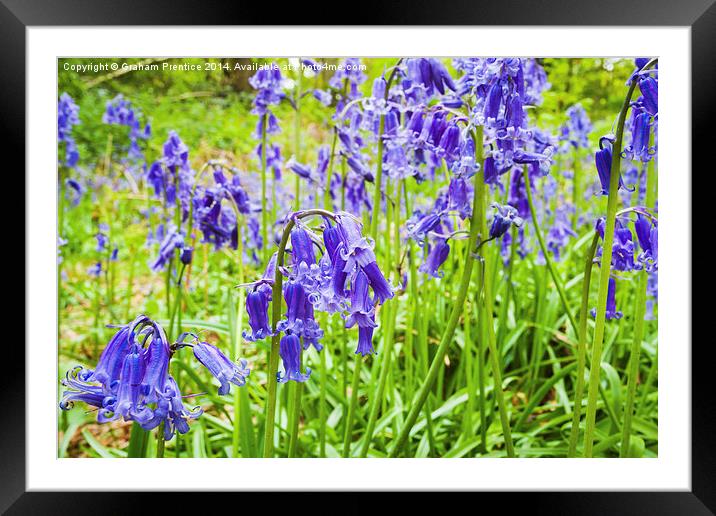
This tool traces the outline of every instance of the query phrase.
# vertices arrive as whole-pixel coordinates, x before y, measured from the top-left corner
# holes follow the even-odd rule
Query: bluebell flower
[[[442,265],[446,260],[450,251],[450,247],[445,238],[436,238],[430,247],[426,261],[420,265],[419,270],[435,278],[442,278],[444,274],[443,272],[439,270]]]
[[[587,148],[589,145],[588,137],[592,129],[592,124],[584,108],[579,104],[575,104],[567,109],[566,113],[568,117],[567,123],[563,127],[563,132],[560,138],[575,148]]]
[[[193,352],[198,361],[207,368],[212,375],[220,381],[219,395],[230,394],[230,383],[240,387],[245,385],[247,377],[250,371],[246,366],[247,362],[242,360],[237,364],[228,359],[217,347],[206,342],[202,342],[197,339],[193,345]]]
[[[375,321],[375,308],[370,299],[369,290],[369,282],[367,276],[362,271],[358,271],[353,279],[350,298],[351,302],[348,315],[345,322],[346,329],[357,325],[359,329],[359,336],[358,345],[355,353],[363,356],[375,353],[372,343],[372,336],[374,328],[378,326]]]
[[[602,189],[601,192],[602,195],[608,195],[610,187],[611,168],[612,160],[612,145],[615,137],[611,136],[603,136],[599,141],[599,145],[600,149],[595,153],[595,162]],[[620,173],[619,184],[619,188],[625,187]]]
[[[523,218],[519,217],[517,209],[509,205],[502,206],[497,203],[492,203],[491,207],[496,210],[490,227],[489,234],[489,238],[498,238],[505,234],[513,224],[519,228],[523,222]]]
[[[472,188],[464,177],[458,176],[451,178],[448,189],[449,209],[457,211],[463,220],[470,218],[472,213]]]
[[[623,156],[632,160],[637,159],[642,162],[647,162],[652,158],[655,153],[655,148],[650,145],[650,138],[652,126],[652,115],[643,110],[633,109],[632,111],[630,127],[631,140],[628,145],[624,148]]]
[[[67,178],[65,182],[66,187],[65,192],[65,197],[70,201],[70,205],[74,207],[78,205],[82,197],[85,192],[85,188],[80,182],[76,180],[71,178]]]
[[[313,89],[312,94],[319,102],[325,106],[330,106],[331,102],[332,104],[333,97],[331,93],[327,91],[318,89]]]
[[[102,264],[101,262],[97,262],[88,268],[87,273],[91,276],[98,277],[101,275],[102,269]]]
[[[635,248],[631,230],[623,224],[618,218],[615,223],[611,268],[615,270],[625,272],[639,268],[634,260],[635,256]],[[604,235],[606,222],[604,216],[597,220],[595,228],[600,237],[604,240]],[[601,247],[597,251],[596,256],[596,260],[600,262],[603,250]]]
[[[337,225],[341,232],[342,244],[341,257],[346,263],[344,271],[349,272],[357,267],[365,273],[377,299],[382,303],[387,299],[392,298],[395,293],[378,267],[371,243],[362,235],[362,224],[357,221],[353,215],[345,212],[339,212],[336,216]]]
[[[193,255],[193,247],[189,246],[185,246],[181,249],[180,256],[180,260],[183,265],[188,265],[191,263]]]
[[[426,237],[429,232],[434,230],[440,225],[442,213],[433,211],[423,215],[417,211],[407,224],[408,230],[408,234],[422,245],[422,240]]]
[[[109,237],[104,233],[100,230],[95,236],[97,243],[96,252],[103,252],[107,247],[109,243]]]
[[[169,261],[174,255],[176,249],[181,249],[184,245],[184,234],[178,230],[175,225],[171,224],[166,231],[166,233],[160,245],[157,258],[150,264],[151,269],[156,272],[163,269]]]
[[[272,335],[272,331],[269,324],[268,317],[268,305],[271,297],[264,291],[260,290],[255,290],[247,294],[246,305],[250,327],[252,331],[251,334],[244,331],[243,336],[246,340],[251,341],[260,340]]]
[[[266,167],[272,169],[274,173],[274,178],[278,180],[281,178],[281,169],[283,162],[281,155],[280,148],[278,145],[267,144]],[[263,147],[261,143],[257,145],[255,152],[260,163],[262,161]]]
[[[279,104],[285,96],[282,90],[284,81],[278,66],[272,63],[266,65],[262,65],[253,77],[248,80],[250,84],[257,92],[253,102],[253,106],[252,113],[260,116],[259,117],[254,137],[261,140],[265,122],[267,124],[265,128],[266,134],[277,134],[280,130],[276,116],[270,111],[270,106]]]
[[[445,67],[438,59],[432,58],[415,58],[406,60],[407,72],[408,76],[413,84],[420,84],[425,90],[427,96],[432,96],[435,90],[441,94],[445,94],[446,88],[452,91],[456,90],[455,83]]]
[[[71,168],[75,168],[79,160],[79,153],[74,139],[72,135],[73,126],[80,124],[79,113],[79,108],[72,98],[67,93],[63,93],[58,102],[58,142],[65,142],[65,160],[64,165]]]
[[[623,316],[623,312],[616,310],[615,290],[616,286],[615,279],[610,276],[608,286],[607,300],[606,311],[606,320],[619,319]],[[590,313],[591,313],[592,317],[596,317],[596,309],[592,309]]]
[[[553,223],[546,235],[547,247],[552,253],[556,261],[560,261],[561,251],[567,244],[570,238],[577,236],[576,232],[572,229],[572,224],[568,214],[573,210],[573,206],[565,204],[560,206],[556,209]]]
[[[67,372],[65,378],[61,381],[62,385],[70,389],[64,391],[59,405],[62,410],[68,410],[72,408],[75,402],[82,402],[93,407],[102,408],[105,402],[107,395],[101,386],[88,383],[87,379],[92,375],[93,371],[86,369],[81,366],[77,366]]]
[[[279,354],[282,360],[284,368],[284,374],[277,372],[277,381],[280,383],[285,383],[291,380],[298,382],[305,382],[310,376],[311,372],[310,368],[306,368],[306,373],[301,373],[301,344],[298,336],[291,333],[287,333],[281,338],[279,348]]]
[[[658,114],[658,82],[654,77],[648,76],[643,76],[639,82],[639,87],[642,94],[642,104],[644,108],[650,115],[655,116]]]
[[[300,163],[296,162],[293,156],[286,164],[287,168],[297,174],[298,176],[306,179],[310,179],[313,173],[311,167],[304,165]]]
[[[642,250],[638,257],[639,262],[648,272],[653,273],[658,269],[658,227],[656,223],[652,223],[647,216],[639,214],[635,223],[635,230],[639,244]]]
[[[130,102],[123,97],[124,96],[120,94],[106,104],[106,110],[103,116],[102,121],[107,124],[112,125],[123,125],[130,128],[129,138],[130,142],[128,157],[131,159],[140,159],[144,157],[138,144],[138,140],[143,139],[147,139],[151,134],[151,126],[147,123],[142,127],[139,120],[139,116],[132,107]]]

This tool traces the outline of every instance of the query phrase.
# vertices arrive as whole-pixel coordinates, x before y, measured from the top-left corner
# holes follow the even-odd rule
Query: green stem
[[[362,357],[355,359],[354,368],[351,386],[351,396],[348,409],[344,431],[344,437],[342,457],[346,458],[350,456],[350,452],[352,437],[352,431],[353,421],[358,399],[358,393],[360,382],[360,374],[363,358]]]
[[[384,334],[383,355],[377,389],[374,393],[371,402],[371,408],[363,442],[360,452],[360,457],[366,457],[372,440],[374,428],[383,398],[388,375],[391,365],[393,341],[393,305],[391,304],[384,309],[387,310],[386,317],[388,323]]]
[[[467,247],[463,271],[456,299],[453,304],[451,313],[441,340],[428,372],[419,389],[417,396],[400,431],[390,452],[390,457],[395,457],[401,452],[418,417],[434,383],[449,346],[453,339],[454,333],[464,306],[468,291],[474,263],[472,255],[477,245],[479,227],[478,220],[479,209],[477,207],[480,200],[478,195],[480,183],[484,183],[483,166],[475,176],[476,187],[474,188],[473,203],[473,211],[471,219],[469,239]],[[476,163],[483,165],[483,140],[482,127],[477,127],[474,134]]]
[[[319,457],[325,457],[326,431],[326,404],[327,374],[326,357],[327,349],[323,349],[319,354],[320,358],[320,367],[321,375],[320,382],[319,405]],[[324,324],[326,319],[324,318]]]
[[[634,328],[634,332],[630,355],[627,389],[627,396],[624,409],[620,457],[627,457],[629,453],[632,421],[639,368],[641,348],[644,332],[647,290],[648,282],[648,271],[639,271],[639,279],[637,287]],[[646,196],[645,203],[647,207],[652,207],[656,199],[655,184],[655,158],[652,158],[648,166],[646,177]],[[653,146],[654,134],[653,131],[650,135],[650,146]]]
[[[376,175],[374,181],[375,188],[374,192],[373,207],[371,221],[370,234],[374,242],[377,238],[378,228],[378,223],[380,219],[381,205],[382,166],[383,156],[383,144],[382,135],[384,130],[385,120],[385,116],[381,114],[379,121],[379,127],[378,132],[379,136],[378,140],[377,161],[377,165]]]
[[[630,351],[630,357],[628,369],[627,395],[624,408],[620,457],[628,457],[629,453],[631,433],[631,427],[635,395],[636,391],[636,381],[638,376],[641,347],[644,333],[644,322],[646,299],[646,292],[648,277],[647,271],[640,271],[637,288],[636,303],[634,317],[634,332],[633,339]]]
[[[127,458],[143,458],[146,453],[146,449],[149,432],[145,431],[136,421],[134,421],[131,428],[130,434],[130,438],[127,450]]]
[[[157,439],[156,446],[157,444],[156,457],[159,458],[163,458],[164,456],[165,445],[164,434],[164,427],[165,423],[163,421],[159,426],[157,430]]]
[[[487,408],[485,390],[485,374],[484,351],[484,345],[483,332],[480,332],[477,349],[478,369],[479,408],[480,416],[480,433],[481,437],[480,448],[483,454],[487,453]]]
[[[295,97],[295,102],[296,106],[295,110],[294,127],[294,153],[296,161],[300,161],[300,140],[301,128],[300,124],[301,118],[300,104],[301,100],[301,84],[303,72],[299,57],[299,64],[297,78],[297,85]],[[301,189],[300,176],[295,173],[295,190],[294,209],[298,210],[300,206],[300,193]]]
[[[573,416],[569,442],[568,457],[575,457],[579,433],[579,428],[584,391],[586,358],[587,322],[588,316],[590,284],[594,258],[599,240],[599,235],[595,233],[592,243],[586,254],[584,268],[584,274],[582,284],[582,298],[579,317],[579,325],[576,378],[575,397],[573,407]]]
[[[605,329],[608,285],[610,276],[617,206],[619,198],[618,191],[619,186],[622,144],[624,125],[632,96],[637,84],[637,80],[632,80],[617,120],[616,135],[612,150],[609,191],[607,205],[607,215],[604,233],[604,242],[600,270],[600,275],[593,346],[589,382],[584,443],[584,457],[591,457],[593,445],[596,419],[597,397],[599,389],[601,366],[601,358]],[[643,69],[649,69],[657,60],[650,60]]]
[[[266,147],[267,141],[266,129],[267,117],[264,113],[262,122],[261,143],[262,147],[261,160],[261,231],[263,246],[264,261],[267,262],[270,256],[270,248],[268,240],[268,223],[267,200],[267,180],[266,173],[267,151]]]
[[[233,457],[238,457],[239,445],[242,426],[245,432],[250,431],[250,426],[243,423],[247,421],[249,407],[248,406],[248,396],[245,389],[240,389],[236,388],[234,395],[234,414],[232,434],[232,453]],[[234,359],[238,359],[241,355],[241,338],[244,312],[243,291],[239,289],[236,307],[235,323],[232,327],[234,334],[232,337],[232,353]],[[245,281],[243,253],[243,233],[242,220],[237,212],[237,237],[238,281],[240,285]],[[242,456],[247,457],[250,447],[242,445]],[[244,439],[244,443],[248,443],[251,436],[246,435]]]
[[[578,326],[575,320],[572,312],[569,306],[564,288],[551,259],[550,254],[545,244],[541,229],[538,221],[533,199],[530,182],[528,168],[526,165],[523,172],[526,191],[532,220],[535,232],[548,269],[557,289],[563,306],[574,331],[578,336]]]
[[[573,218],[573,227],[578,228],[578,222],[581,211],[580,208],[582,198],[580,166],[579,152],[579,148],[575,146],[573,156],[573,202],[575,210]]]
[[[302,388],[303,384],[299,382],[294,382],[293,389],[293,397],[291,401],[291,408],[290,425],[291,423],[289,446],[288,457],[290,458],[295,457],[298,443],[299,425],[300,421],[301,401]]]
[[[507,456],[511,458],[515,456],[511,434],[509,419],[502,387],[500,355],[497,349],[493,318],[492,276],[489,272],[488,261],[489,253],[485,251],[482,266],[483,292],[483,316],[487,331],[489,355],[493,374],[494,388]],[[485,214],[487,206],[486,189],[482,169],[477,175],[477,182],[476,189],[477,201],[473,206],[473,210],[478,212],[478,218],[481,235],[487,235],[487,230]],[[479,144],[476,148],[483,146]]]
[[[381,206],[382,173],[383,169],[383,134],[385,127],[385,114],[380,114],[378,133],[378,145],[376,159],[377,163],[376,165],[375,186],[371,221],[370,234],[373,240],[377,240],[378,224],[380,218]],[[397,71],[400,59],[394,68],[386,83],[384,96],[384,100],[388,101],[390,87]]]

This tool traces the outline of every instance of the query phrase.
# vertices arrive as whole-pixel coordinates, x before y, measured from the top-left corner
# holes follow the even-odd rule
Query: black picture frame
[[[444,0],[433,5],[426,1],[363,2],[350,19],[343,15],[341,21],[359,24],[460,25],[557,25],[682,26],[691,28],[692,118],[692,154],[695,162],[710,163],[707,156],[715,140],[712,120],[716,109],[713,92],[716,81],[716,3],[712,0],[692,0],[677,2],[662,0],[565,0],[472,2],[465,0]],[[230,1],[192,2],[185,0],[0,0],[0,115],[1,140],[7,149],[25,149],[25,112],[26,28],[31,26],[144,25],[200,25],[293,24],[302,19],[310,25],[335,22],[324,18],[333,10],[316,5],[295,4],[304,16],[284,5],[267,16],[263,3]],[[700,415],[692,420],[692,490],[688,492],[627,492],[476,494],[471,496],[491,497],[498,504],[508,498],[510,511],[517,508],[539,514],[624,514],[675,515],[716,513],[716,455],[714,451],[714,415],[709,372],[713,366],[708,356],[710,341],[692,347],[692,414]],[[5,347],[7,364],[3,372],[3,414],[7,417],[0,428],[0,510],[13,514],[75,514],[89,510],[111,515],[129,510],[142,513],[152,496],[146,493],[27,493],[25,485],[26,460],[25,419],[26,403],[25,351],[20,344]],[[206,508],[206,496],[171,493],[172,505],[187,513],[196,506]],[[349,513],[370,511],[374,498],[351,497]],[[243,500],[236,510],[246,511],[255,502],[241,494]],[[300,494],[290,504],[310,510]],[[24,153],[17,152],[17,170],[25,169]],[[420,495],[410,499],[423,505],[430,498]],[[272,510],[281,510],[279,501]]]

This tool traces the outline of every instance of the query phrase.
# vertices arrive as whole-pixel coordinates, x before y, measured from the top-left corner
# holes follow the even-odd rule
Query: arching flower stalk
[[[275,265],[270,263],[264,278],[245,286],[251,289],[246,300],[252,334],[245,333],[246,338],[256,339],[271,336],[272,340],[269,355],[269,376],[264,443],[264,457],[273,457],[276,384],[290,381],[305,382],[310,378],[310,368],[302,372],[301,352],[311,346],[320,351],[323,332],[315,319],[315,310],[331,313],[340,312],[346,319],[346,327],[359,326],[357,354],[366,355],[374,352],[372,341],[376,307],[394,295],[393,290],[378,266],[372,243],[362,233],[362,225],[352,214],[318,209],[294,212],[288,217],[275,258]],[[304,221],[311,217],[323,217],[322,240]],[[271,328],[267,328],[268,288],[269,284],[272,315]],[[317,263],[313,245],[319,245],[324,254]],[[279,357],[283,360],[284,372],[278,372]],[[282,317],[282,301],[286,303],[287,313]],[[286,263],[285,257],[287,252],[291,255],[290,263]],[[291,247],[287,249],[290,239]]]
[[[620,173],[623,131],[627,112],[630,106],[632,96],[637,85],[637,73],[630,78],[628,90],[617,120],[615,137],[611,152],[611,163],[609,169],[607,212],[604,233],[604,243],[602,255],[593,345],[589,381],[584,442],[584,457],[591,457],[593,445],[596,419],[596,404],[600,380],[602,347],[604,338],[613,248],[619,187],[621,179]],[[605,148],[597,152],[597,163],[600,178],[605,175],[604,167],[599,171],[599,161]],[[641,71],[646,71],[656,64],[657,60],[653,59],[644,65]],[[648,96],[653,99],[653,94]]]
[[[252,113],[259,116],[254,138],[261,140],[257,150],[261,165],[261,234],[264,245],[264,259],[268,260],[270,249],[268,234],[267,187],[267,170],[269,154],[275,157],[278,149],[273,147],[269,148],[267,136],[281,131],[276,117],[271,110],[270,106],[279,104],[285,96],[282,90],[284,81],[278,66],[273,62],[266,65],[262,65],[257,72],[249,81],[252,87],[257,90],[253,105]],[[275,201],[276,174],[280,179],[280,171],[275,169],[272,184],[272,212],[276,210]]]

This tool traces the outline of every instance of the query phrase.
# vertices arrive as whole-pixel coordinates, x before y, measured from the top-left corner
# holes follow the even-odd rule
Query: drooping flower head
[[[306,368],[306,373],[301,373],[301,344],[298,336],[291,333],[287,333],[280,339],[279,353],[284,366],[284,371],[283,376],[279,371],[277,374],[277,382],[284,383],[290,380],[298,382],[305,382],[310,376],[311,372],[310,368]]]
[[[607,300],[606,311],[606,320],[619,319],[623,316],[622,312],[617,310],[616,305],[616,283],[614,278],[610,276],[608,286]],[[590,313],[591,313],[592,317],[596,317],[596,309],[592,309]]]
[[[260,116],[259,117],[254,137],[260,140],[264,131],[268,134],[275,134],[280,132],[277,119],[270,109],[270,106],[279,104],[285,96],[282,90],[284,81],[279,67],[274,63],[268,63],[260,66],[255,75],[249,79],[249,84],[257,91],[253,103],[252,113]]]
[[[151,126],[147,123],[142,127],[140,123],[139,116],[132,106],[130,101],[124,98],[121,93],[106,104],[106,109],[102,119],[103,122],[110,125],[120,125],[130,127],[129,137],[130,143],[128,154],[129,159],[139,159],[143,158],[143,154],[139,146],[138,140],[145,140],[151,136]]]
[[[65,158],[64,165],[71,168],[76,167],[79,157],[79,153],[74,139],[72,135],[73,126],[80,124],[79,113],[79,108],[70,95],[63,93],[58,102],[58,112],[57,116],[58,124],[58,142],[65,142]]]
[[[490,238],[498,238],[505,234],[513,224],[519,228],[523,223],[523,219],[518,216],[518,211],[513,207],[509,205],[502,206],[497,203],[492,203],[491,207],[496,210],[490,227],[489,234]]]
[[[589,143],[588,138],[592,128],[592,124],[584,108],[578,103],[569,107],[566,112],[568,119],[562,130],[561,139],[575,148],[589,148]]]
[[[615,138],[610,134],[599,139],[599,149],[595,154],[595,162],[602,190],[601,191],[601,195],[609,195],[612,160],[612,148]],[[620,175],[618,185],[619,189],[626,188]]]
[[[219,394],[228,394],[230,382],[242,387],[249,372],[244,361],[239,365],[231,363],[215,346],[196,340],[195,344],[185,344],[183,335],[175,345],[170,346],[163,328],[158,323],[141,314],[135,320],[119,329],[103,351],[94,371],[78,366],[69,371],[62,383],[67,388],[60,403],[60,409],[69,410],[75,401],[82,401],[97,409],[97,421],[102,423],[122,418],[127,421],[136,421],[144,430],[150,430],[164,423],[164,439],[169,441],[175,432],[185,433],[190,429],[186,420],[198,417],[202,414],[201,406],[187,411],[182,402],[182,396],[174,379],[169,373],[170,360],[176,349],[192,345],[196,357],[221,383]]]

